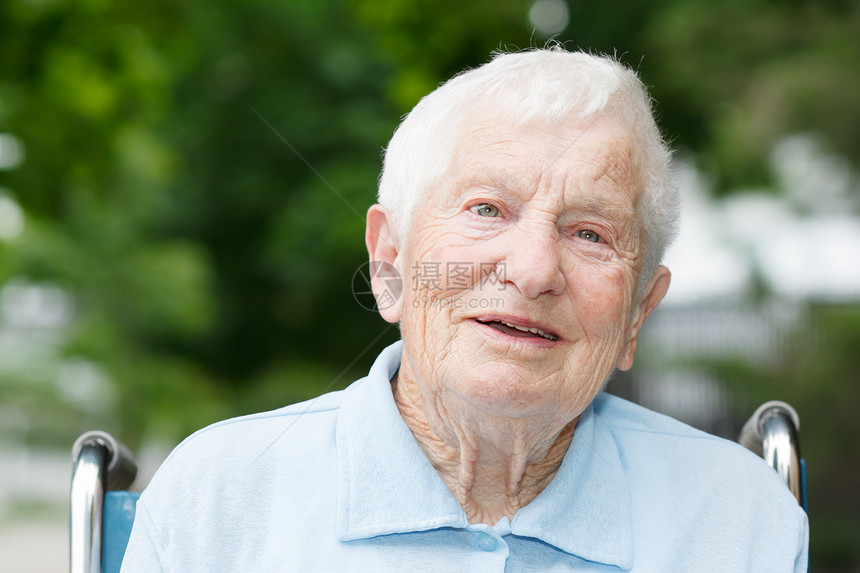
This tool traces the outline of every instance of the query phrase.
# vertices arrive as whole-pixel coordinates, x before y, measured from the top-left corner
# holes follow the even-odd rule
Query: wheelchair
[[[82,434],[75,442],[72,449],[73,466],[70,493],[69,540],[70,569],[71,573],[118,573],[130,535],[139,493],[124,490],[133,483],[137,473],[137,462],[129,450],[108,433],[101,431],[92,431]]]
[[[73,468],[70,495],[70,573],[118,573],[130,535],[139,493],[124,491],[136,478],[137,464],[131,452],[108,433],[101,431],[93,431],[82,434],[72,448]],[[801,456],[798,436],[799,418],[795,410],[785,402],[771,401],[761,405],[743,427],[738,442],[760,456],[777,472],[803,509],[807,510],[805,462]]]

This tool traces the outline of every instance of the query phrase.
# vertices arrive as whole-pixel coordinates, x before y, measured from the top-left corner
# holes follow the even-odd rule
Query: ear
[[[635,351],[639,333],[646,319],[658,305],[665,295],[669,287],[671,276],[670,271],[664,266],[659,266],[650,280],[643,295],[634,310],[624,347],[617,363],[617,368],[624,371],[629,370],[633,365]]]
[[[370,276],[371,286],[380,314],[387,322],[394,323],[399,322],[401,317],[403,300],[402,275],[399,268],[399,242],[390,212],[383,205],[373,204],[367,212],[365,240],[368,252],[370,264]]]

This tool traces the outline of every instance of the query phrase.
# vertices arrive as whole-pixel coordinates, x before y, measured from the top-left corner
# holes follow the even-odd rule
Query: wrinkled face
[[[548,126],[517,128],[488,119],[464,136],[448,178],[418,209],[394,262],[405,280],[401,304],[384,315],[389,320],[400,320],[405,349],[400,375],[416,380],[425,394],[444,399],[446,392],[493,415],[512,417],[546,414],[573,419],[589,404],[615,367],[629,368],[638,330],[648,312],[649,294],[635,300],[640,266],[640,232],[636,219],[642,172],[631,135],[614,119],[603,117],[577,128]]]

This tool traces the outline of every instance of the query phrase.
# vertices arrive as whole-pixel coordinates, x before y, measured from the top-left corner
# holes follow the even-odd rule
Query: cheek
[[[588,333],[602,337],[610,336],[624,329],[630,308],[630,282],[622,269],[593,265],[580,271],[569,285],[573,292],[574,305],[577,310],[577,316],[583,329]]]
[[[408,283],[412,293],[423,297],[430,297],[434,299],[447,298],[453,300],[465,294],[474,288],[493,265],[492,261],[477,246],[446,242],[440,239],[436,245],[427,249],[418,257],[412,260],[403,272],[407,273]]]
[[[442,258],[439,250],[429,251],[420,259],[404,260],[406,265],[403,271],[406,276],[401,324],[402,338],[412,343],[416,354],[428,355],[437,355],[445,349],[452,335],[453,325],[451,313],[452,305],[452,297],[448,290],[447,261]]]

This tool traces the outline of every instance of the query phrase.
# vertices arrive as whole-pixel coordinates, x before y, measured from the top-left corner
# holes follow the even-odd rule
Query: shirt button
[[[497,540],[492,536],[486,533],[478,533],[477,541],[479,548],[487,552],[491,552],[495,550],[497,546]]]

